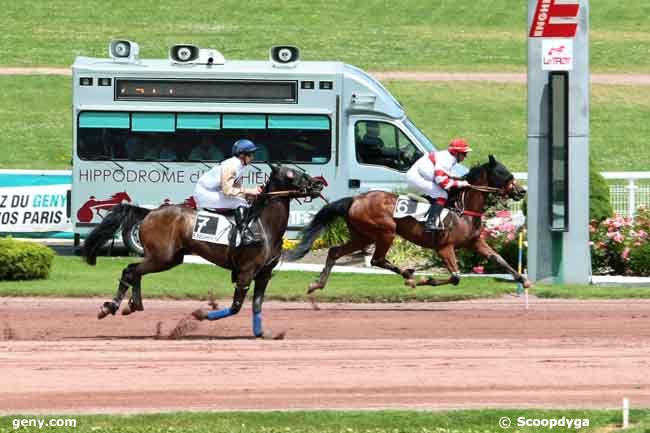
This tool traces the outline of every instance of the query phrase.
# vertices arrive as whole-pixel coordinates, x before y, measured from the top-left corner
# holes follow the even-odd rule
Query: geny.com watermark
[[[585,418],[568,418],[564,417],[558,418],[528,418],[524,416],[520,416],[515,419],[515,427],[544,427],[551,429],[558,427],[569,429],[580,429],[584,427],[589,427],[590,423],[589,419]],[[499,419],[499,426],[504,429],[510,428],[513,422],[509,417],[504,416]]]
[[[76,419],[48,419],[22,418],[12,419],[12,425],[13,429],[26,428],[32,428],[36,427],[40,429],[48,428],[52,428],[69,427],[76,428],[77,424]]]

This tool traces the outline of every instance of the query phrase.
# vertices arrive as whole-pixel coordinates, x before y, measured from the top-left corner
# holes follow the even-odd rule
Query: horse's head
[[[495,159],[493,155],[489,155],[489,161],[482,166],[486,171],[488,186],[499,189],[501,190],[501,194],[516,201],[523,199],[526,193],[526,189],[522,186],[518,185],[512,173],[501,163]]]
[[[293,192],[290,197],[306,197],[315,198],[320,196],[322,190],[326,184],[325,180],[321,178],[312,177],[302,170],[286,166],[269,163],[271,170],[269,181],[267,188],[267,192],[278,191],[288,191]]]

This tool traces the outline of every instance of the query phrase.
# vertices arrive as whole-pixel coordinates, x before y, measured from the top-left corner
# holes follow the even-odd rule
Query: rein
[[[464,202],[465,194],[464,190],[461,194],[460,200],[457,201],[456,210],[462,215],[466,215],[481,218],[484,214],[481,212],[466,210],[464,207]],[[486,193],[495,193],[502,194],[505,190],[502,188],[498,188],[486,186],[481,186],[469,184],[468,188],[481,192]]]
[[[290,196],[297,193],[299,194],[303,194],[303,191],[297,190],[281,190],[283,191],[278,191],[268,192],[262,193],[262,195],[278,197],[279,196]],[[329,200],[322,195],[322,193],[319,193],[318,196],[320,198],[328,204],[329,204]],[[297,199],[297,196],[292,198]]]
[[[498,188],[486,186],[471,185],[471,183],[468,187],[474,190],[487,193],[503,193],[504,189],[502,188]]]

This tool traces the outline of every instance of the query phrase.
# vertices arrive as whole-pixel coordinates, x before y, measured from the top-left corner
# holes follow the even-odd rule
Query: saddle
[[[202,210],[204,210],[208,212],[214,213],[226,216],[226,217],[230,217],[230,216],[234,217],[235,213],[235,209],[231,208],[202,208]]]

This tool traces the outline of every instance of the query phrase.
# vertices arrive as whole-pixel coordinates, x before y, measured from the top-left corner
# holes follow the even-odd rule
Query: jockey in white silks
[[[472,150],[464,139],[456,138],[450,142],[447,150],[430,153],[419,158],[406,174],[407,185],[432,198],[433,200],[425,226],[426,231],[440,230],[444,229],[439,218],[441,212],[447,203],[448,191],[452,188],[463,188],[469,186],[468,181],[451,178],[453,167],[465,159],[468,153]]]
[[[241,139],[234,143],[232,151],[232,157],[224,161],[203,174],[198,180],[193,194],[198,208],[215,209],[234,209],[237,227],[241,234],[242,245],[248,245],[260,242],[259,238],[250,230],[247,211],[250,205],[246,198],[253,198],[261,193],[262,187],[248,188],[243,188],[243,169],[252,162],[257,147],[251,140]]]

